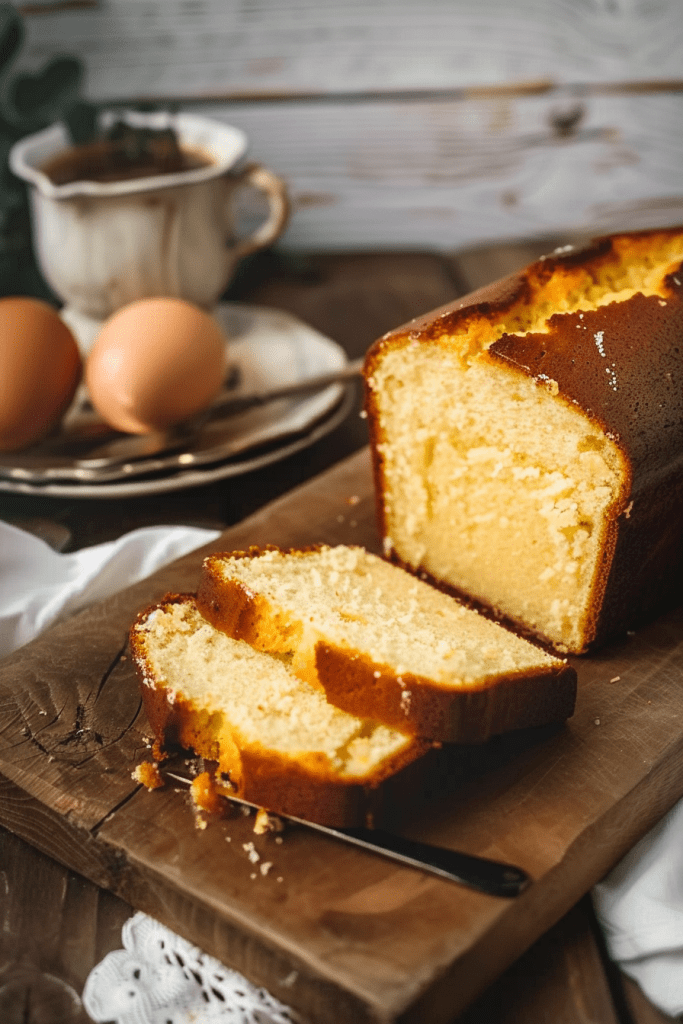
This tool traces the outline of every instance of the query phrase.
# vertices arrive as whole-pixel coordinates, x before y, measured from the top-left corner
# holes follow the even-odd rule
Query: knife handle
[[[380,830],[359,828],[355,829],[338,829],[339,834],[349,841],[384,854],[399,861],[446,878],[490,895],[502,897],[516,897],[526,889],[531,881],[530,875],[516,866],[409,839]]]

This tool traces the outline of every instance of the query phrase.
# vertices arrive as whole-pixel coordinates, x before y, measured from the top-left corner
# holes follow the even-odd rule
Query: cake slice
[[[379,527],[386,555],[407,568],[481,604],[564,653],[579,653],[637,624],[680,597],[683,562],[683,228],[602,237],[581,252],[569,246],[511,276],[386,334],[370,350],[365,363],[366,400],[377,495]]]
[[[214,761],[225,791],[280,814],[288,814],[331,826],[363,825],[381,801],[381,789],[388,779],[401,776],[404,769],[418,763],[430,745],[364,718],[355,717],[329,705],[322,692],[299,679],[283,660],[267,655],[214,629],[201,615],[190,595],[170,595],[138,617],[130,632],[131,651],[139,677],[144,706],[156,739],[163,748],[183,747]]]
[[[218,630],[286,660],[298,676],[324,689],[329,701],[346,712],[378,721],[404,732],[432,739],[473,743],[510,730],[562,721],[574,711],[576,672],[566,664],[385,560],[358,547],[322,546],[300,551],[266,550],[208,556],[204,563],[196,602],[202,613]]]

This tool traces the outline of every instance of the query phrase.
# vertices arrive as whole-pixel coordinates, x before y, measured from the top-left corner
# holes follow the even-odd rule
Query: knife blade
[[[411,866],[492,896],[511,898],[518,896],[528,888],[532,880],[524,870],[514,865],[411,839],[379,829],[360,828],[339,828],[323,825],[293,816],[275,812],[277,816],[301,826],[306,827],[401,863]],[[176,770],[165,769],[162,764],[160,769],[163,776],[186,785],[192,784],[192,778]],[[236,796],[224,794],[227,800],[257,810],[257,805]]]

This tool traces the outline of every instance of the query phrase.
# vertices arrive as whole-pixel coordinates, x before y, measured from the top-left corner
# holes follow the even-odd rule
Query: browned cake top
[[[551,317],[549,334],[534,333],[521,336],[504,335],[487,350],[489,357],[508,361],[539,381],[556,381],[560,394],[583,409],[621,443],[638,474],[655,472],[683,453],[683,287],[674,285],[671,296],[666,299],[638,294],[627,300],[584,312]]]
[[[370,377],[383,351],[409,345],[429,343],[457,349],[464,363],[482,357],[507,362],[582,409],[621,445],[641,481],[671,464],[683,450],[683,227],[621,235],[598,239],[582,251],[568,248],[532,264],[520,273],[507,277],[390,332],[373,345],[366,361],[366,377]]]

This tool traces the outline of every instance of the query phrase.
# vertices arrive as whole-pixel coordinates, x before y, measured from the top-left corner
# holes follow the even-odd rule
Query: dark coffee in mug
[[[57,186],[77,181],[112,182],[130,180],[197,169],[211,165],[213,161],[202,152],[175,147],[147,146],[144,150],[132,154],[117,142],[99,141],[85,145],[71,147],[55,155],[39,169]]]

